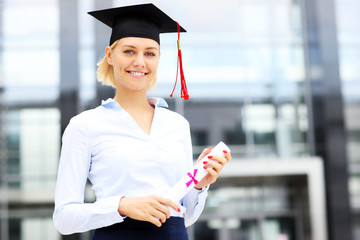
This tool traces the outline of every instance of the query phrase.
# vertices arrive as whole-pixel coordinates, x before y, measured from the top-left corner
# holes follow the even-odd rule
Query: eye
[[[132,50],[126,50],[122,52],[126,54],[133,55],[134,53],[134,51]]]
[[[155,53],[151,52],[146,52],[145,55],[149,57],[153,57],[156,56]]]

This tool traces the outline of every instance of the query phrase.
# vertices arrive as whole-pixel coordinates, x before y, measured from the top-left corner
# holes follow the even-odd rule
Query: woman
[[[183,117],[164,108],[168,104],[162,99],[155,98],[147,99],[147,92],[155,83],[160,54],[159,32],[177,32],[177,24],[152,4],[140,5],[96,11],[89,13],[113,28],[109,46],[105,51],[105,57],[98,65],[98,78],[105,84],[114,86],[116,90],[115,97],[103,102],[101,106],[84,112],[72,118],[64,133],[55,196],[54,224],[62,234],[69,234],[96,229],[93,239],[180,239],[187,239],[186,228],[197,220],[203,209],[209,184],[215,182],[222,168],[231,158],[230,153],[224,152],[225,157],[213,156],[202,164],[209,174],[202,180],[178,203],[162,197],[192,166],[192,154],[189,124]],[[96,196],[96,203],[84,203],[84,192],[87,179],[89,179]],[[201,159],[212,150],[208,148],[198,157]]]

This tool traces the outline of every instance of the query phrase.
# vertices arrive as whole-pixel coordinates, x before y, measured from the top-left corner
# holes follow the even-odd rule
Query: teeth
[[[141,72],[136,72],[132,71],[130,73],[137,76],[142,76],[146,74]]]

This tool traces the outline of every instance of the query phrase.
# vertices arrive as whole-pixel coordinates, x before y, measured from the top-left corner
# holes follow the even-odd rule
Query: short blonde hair
[[[108,63],[107,60],[106,56],[104,56],[97,64],[97,70],[96,74],[97,76],[97,80],[103,84],[104,85],[110,86],[114,88],[116,88],[115,79],[114,75],[113,66]],[[155,77],[155,78],[150,84],[148,88],[148,90],[151,90],[155,88],[157,80],[157,77]],[[114,42],[110,47],[111,50],[115,48],[118,41],[118,40]]]
[[[97,70],[96,74],[97,76],[97,80],[103,84],[104,85],[111,86],[115,88],[116,87],[115,82],[114,74],[112,65],[108,64],[107,60],[106,55],[97,63]],[[115,41],[110,47],[110,49],[114,49],[117,43],[117,41]]]

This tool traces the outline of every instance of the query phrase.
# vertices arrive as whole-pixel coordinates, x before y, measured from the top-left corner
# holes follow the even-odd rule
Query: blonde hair
[[[116,87],[115,82],[115,80],[113,70],[113,66],[109,64],[108,64],[107,60],[106,55],[97,63],[97,70],[96,74],[97,76],[97,80],[103,84],[104,85],[111,86],[115,88]],[[115,41],[110,47],[111,50],[114,49],[117,43],[117,41]]]
[[[110,86],[114,88],[116,88],[115,79],[114,75],[113,66],[108,63],[107,60],[106,56],[105,55],[97,64],[97,70],[96,74],[97,76],[97,80],[103,84],[101,85],[105,85]],[[157,80],[157,77],[155,77],[148,87],[148,90],[152,90],[155,88]],[[111,51],[112,50],[115,48],[118,41],[117,39],[110,47]]]

